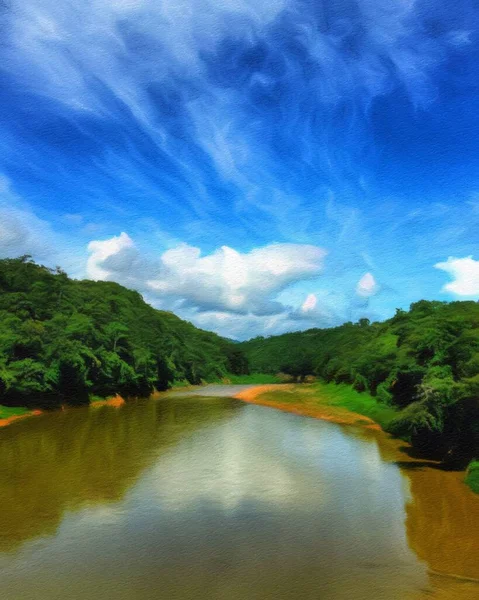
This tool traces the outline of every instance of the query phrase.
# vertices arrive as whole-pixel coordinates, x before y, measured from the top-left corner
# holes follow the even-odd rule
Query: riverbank
[[[123,397],[117,394],[118,395],[104,399],[94,400],[90,402],[90,407],[96,408],[99,407],[106,406],[119,407],[125,405],[126,401]]]
[[[8,426],[17,421],[36,416],[42,415],[45,411],[38,409],[29,409],[22,407],[7,407],[0,404],[0,428]],[[103,399],[96,398],[91,400],[90,403],[85,405],[94,408],[105,406],[119,407],[125,404],[126,400],[119,395],[114,396]],[[63,405],[56,410],[65,410],[69,408],[67,405]]]
[[[16,421],[24,419],[32,416],[36,416],[42,414],[42,410],[29,410],[25,408],[21,407],[7,407],[0,405],[0,427],[5,427]]]
[[[282,384],[253,386],[236,394],[235,397],[243,401],[278,409],[343,425],[360,427],[367,430],[380,431],[386,434],[388,425],[399,413],[394,409],[379,402],[367,393],[358,393],[348,385],[334,384],[315,383],[311,384]],[[400,439],[388,436],[388,453],[403,464],[414,463],[439,468],[441,463],[436,460],[426,460],[416,457],[413,452],[405,454],[403,450],[411,448],[410,444]],[[474,494],[479,494],[479,461],[472,461],[467,471],[455,472],[453,476],[459,478]]]
[[[347,386],[333,386],[337,389],[329,389],[329,385],[313,384],[282,384],[260,385],[239,392],[235,397],[246,402],[267,406],[281,410],[345,425],[353,425],[375,430],[381,430],[386,423],[397,413],[388,407],[382,407],[371,397],[360,398],[360,394],[351,389],[343,389]],[[375,420],[372,415],[376,416]]]

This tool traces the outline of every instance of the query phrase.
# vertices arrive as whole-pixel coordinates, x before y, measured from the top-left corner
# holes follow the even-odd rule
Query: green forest
[[[147,396],[154,390],[165,390],[175,381],[185,381],[194,384],[223,377],[229,373],[241,375],[247,372],[246,360],[237,345],[213,333],[202,330],[168,312],[156,310],[145,302],[140,294],[112,282],[70,279],[60,268],[53,270],[34,263],[28,255],[19,258],[0,260],[0,404],[6,406],[24,406],[32,408],[54,408],[64,404],[84,404],[93,396],[104,397],[119,394],[126,397]]]
[[[395,316],[385,322],[371,323],[365,318],[356,323],[348,322],[338,327],[326,329],[315,329],[266,338],[258,337],[239,345],[245,351],[252,372],[265,373],[286,373],[301,382],[307,375],[314,375],[327,382],[350,384],[355,390],[373,395],[380,402],[397,409],[397,415],[386,428],[393,434],[409,441],[419,450],[450,465],[463,466],[471,459],[479,456],[479,303],[471,301],[444,302],[434,301],[420,301],[411,305],[410,311],[397,310]]]

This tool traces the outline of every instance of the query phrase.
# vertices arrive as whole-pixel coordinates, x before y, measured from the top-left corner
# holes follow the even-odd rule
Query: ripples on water
[[[472,600],[479,597],[477,584],[429,575],[428,567],[471,573],[477,566],[473,514],[474,500],[447,474],[437,471],[402,473],[395,464],[384,459],[384,452],[373,436],[365,436],[338,426],[224,398],[176,398],[130,403],[120,408],[74,409],[27,420],[0,431],[0,559],[2,600],[184,600],[188,599],[229,600],[329,600],[356,599],[413,600],[427,598]]]

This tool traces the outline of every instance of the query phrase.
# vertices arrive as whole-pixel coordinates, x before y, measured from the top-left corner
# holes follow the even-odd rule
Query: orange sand
[[[41,410],[36,409],[36,410],[31,411],[31,412],[20,415],[13,415],[7,418],[0,419],[0,427],[4,427],[10,424],[15,421],[37,415],[42,414]]]
[[[118,408],[119,407],[125,404],[125,399],[119,395],[103,400],[98,400],[90,403],[90,407],[110,406]]]
[[[306,401],[298,402],[276,402],[272,400],[261,398],[264,393],[275,391],[293,391],[295,386],[292,384],[266,384],[253,387],[245,390],[235,395],[236,398],[246,402],[262,405],[305,416],[311,417],[344,425],[354,425],[374,430],[381,430],[381,427],[370,418],[337,406],[323,405]]]

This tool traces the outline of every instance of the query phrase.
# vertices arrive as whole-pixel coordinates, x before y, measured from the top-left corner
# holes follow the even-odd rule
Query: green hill
[[[248,371],[244,356],[237,345],[213,333],[201,330],[168,312],[156,310],[145,302],[139,293],[112,282],[72,280],[58,268],[54,271],[35,263],[26,257],[0,260],[0,404],[9,406],[54,407],[64,403],[75,404],[85,403],[93,395],[104,397],[118,393],[124,396],[146,396],[155,389],[164,390],[176,380],[186,380],[193,384],[222,377],[229,373],[244,374]]]

